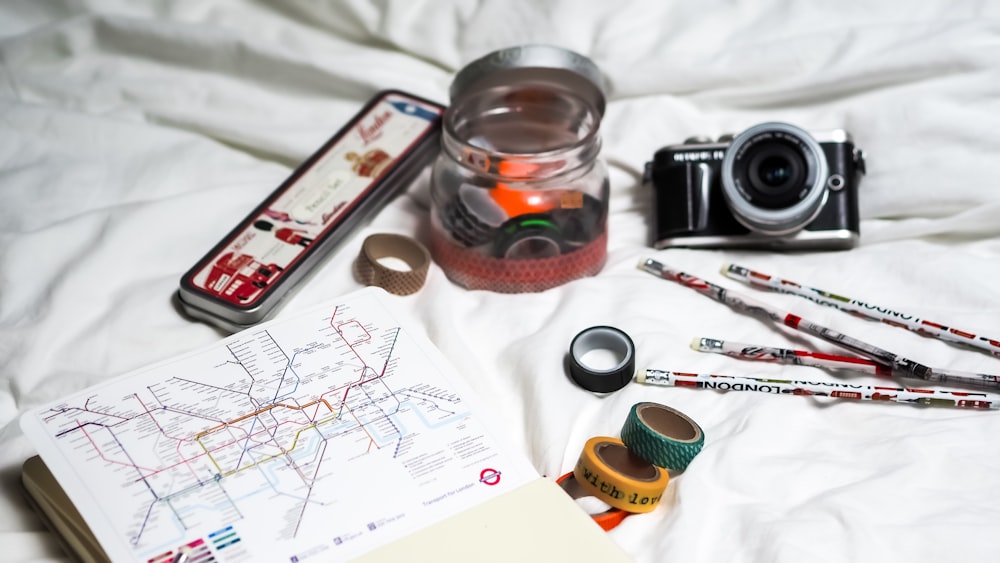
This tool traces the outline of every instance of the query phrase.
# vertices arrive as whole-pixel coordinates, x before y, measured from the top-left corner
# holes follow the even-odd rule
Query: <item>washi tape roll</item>
[[[530,259],[535,260],[558,256],[564,252],[564,239],[559,225],[547,214],[528,214],[514,217],[506,222],[497,230],[493,252],[495,257],[511,260],[519,260]]]
[[[611,507],[604,511],[590,514],[591,517],[603,530],[608,531],[615,528],[627,517],[633,513],[617,508]],[[569,472],[558,478],[556,482],[574,499],[588,498],[594,496],[584,491],[576,479],[573,472]]]
[[[586,329],[577,334],[570,344],[569,357],[569,372],[574,381],[582,387],[593,392],[607,393],[619,390],[631,382],[635,369],[635,350],[634,343],[627,334],[616,328],[608,326],[595,326]]]
[[[446,206],[441,215],[442,224],[452,235],[455,239],[467,247],[475,247],[492,241],[498,228],[510,218],[506,211],[491,198],[488,190],[462,183],[459,187],[454,200]]]
[[[396,234],[381,233],[371,235],[364,240],[360,253],[354,263],[354,271],[358,281],[367,285],[375,285],[397,295],[408,295],[416,292],[423,286],[429,269],[430,255],[427,249],[417,241],[409,237]],[[379,261],[384,258],[395,258],[401,260],[408,266],[410,270],[401,270],[388,267]]]
[[[704,443],[704,433],[697,423],[685,414],[664,405],[652,402],[641,402],[634,405],[628,415],[621,431],[621,438],[630,451],[656,466],[678,472],[683,471],[701,450]]]
[[[660,502],[669,480],[668,473],[631,452],[621,440],[614,438],[597,436],[587,441],[573,472],[575,478],[582,489],[610,506],[634,513],[644,513],[653,511]]]

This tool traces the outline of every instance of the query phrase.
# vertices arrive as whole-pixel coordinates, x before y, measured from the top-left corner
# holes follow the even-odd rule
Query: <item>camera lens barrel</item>
[[[798,127],[786,123],[768,122],[753,126],[734,137],[724,156],[720,173],[723,196],[733,215],[739,222],[752,231],[777,236],[793,233],[808,225],[819,213],[827,199],[826,183],[829,169],[822,147],[809,133]]]

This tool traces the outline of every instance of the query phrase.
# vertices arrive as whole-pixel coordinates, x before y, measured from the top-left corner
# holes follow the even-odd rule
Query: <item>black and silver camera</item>
[[[848,133],[842,130],[811,133],[793,125],[772,122],[758,124],[731,138],[724,137],[715,142],[699,139],[661,148],[646,166],[644,183],[653,187],[655,206],[655,248],[677,247],[742,247],[780,249],[843,249],[855,246],[859,238],[858,186],[865,169],[862,151],[855,147]]]

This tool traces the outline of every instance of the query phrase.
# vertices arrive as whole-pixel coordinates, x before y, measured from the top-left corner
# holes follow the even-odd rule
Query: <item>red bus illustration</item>
[[[959,407],[976,408],[988,409],[991,405],[991,401],[964,399],[956,402]]]
[[[269,281],[275,274],[283,269],[274,263],[265,265],[248,255],[242,254],[234,256],[232,252],[221,255],[211,269],[205,283],[205,289],[230,301],[239,303],[248,301],[254,298],[260,291],[266,287]]]

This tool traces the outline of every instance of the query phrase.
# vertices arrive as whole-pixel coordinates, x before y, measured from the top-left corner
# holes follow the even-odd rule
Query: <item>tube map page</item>
[[[391,295],[369,287],[290,318],[271,321],[240,332],[208,348],[122,376],[25,414],[22,427],[112,560],[168,562],[183,550],[200,562],[349,560],[535,479],[538,475],[523,456],[511,454],[488,429],[451,365],[424,336],[406,328],[391,310]]]

